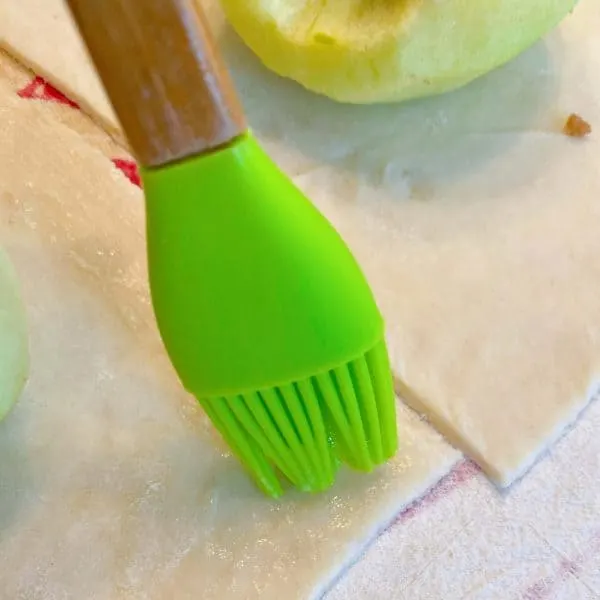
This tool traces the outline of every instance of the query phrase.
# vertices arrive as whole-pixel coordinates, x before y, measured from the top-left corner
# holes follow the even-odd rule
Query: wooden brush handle
[[[67,0],[72,13],[135,155],[143,165],[153,167],[217,148],[230,142],[246,130],[246,123],[231,80],[208,29],[207,21],[194,0]]]

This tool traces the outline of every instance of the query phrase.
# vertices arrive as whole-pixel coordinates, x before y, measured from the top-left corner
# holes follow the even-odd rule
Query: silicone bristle
[[[211,420],[266,494],[276,497],[282,494],[282,488],[277,475],[277,469],[296,487],[303,491],[318,492],[331,487],[340,460],[355,469],[368,472],[394,455],[397,447],[395,400],[386,345],[382,342],[362,357],[324,373],[291,384],[236,396],[200,400]]]
[[[395,400],[387,350],[383,341],[362,357],[315,378],[324,399],[324,403],[329,414],[330,425],[335,441],[335,449],[341,460],[355,469],[368,472],[394,455],[398,445],[396,423]]]
[[[377,412],[379,417],[381,439],[383,450],[383,461],[387,461],[396,453],[398,446],[398,439],[396,419],[396,407],[393,382],[391,374],[391,368],[387,349],[385,343],[383,342],[375,346],[365,357],[368,370],[373,387]]]
[[[328,438],[328,431],[318,397],[310,381],[296,383],[229,398],[203,399],[201,403],[218,430],[264,491],[275,498],[282,493],[274,466],[296,487],[304,491],[317,492],[329,488],[334,481],[337,462],[332,452]]]
[[[233,451],[252,475],[263,492],[272,497],[279,497],[282,493],[282,488],[276,474],[261,450],[253,440],[251,436],[248,436],[237,420],[226,399],[212,399],[207,401],[200,401],[203,407],[216,428],[221,434]]]

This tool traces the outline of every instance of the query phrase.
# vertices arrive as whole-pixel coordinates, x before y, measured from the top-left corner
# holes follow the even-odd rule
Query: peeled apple
[[[266,66],[280,75],[295,80],[308,89],[342,102],[362,104],[397,101],[438,94],[460,87],[510,60],[550,31],[575,5],[578,0],[220,0],[225,12],[234,29]]]
[[[6,254],[0,249],[0,421],[4,418],[17,400],[27,379],[29,364],[28,339],[25,312],[19,291],[16,276],[12,266]]]

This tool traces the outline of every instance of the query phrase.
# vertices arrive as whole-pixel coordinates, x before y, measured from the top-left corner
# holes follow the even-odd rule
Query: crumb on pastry
[[[580,116],[574,113],[572,113],[565,122],[563,129],[564,134],[570,137],[582,138],[590,134],[592,130],[591,125]]]

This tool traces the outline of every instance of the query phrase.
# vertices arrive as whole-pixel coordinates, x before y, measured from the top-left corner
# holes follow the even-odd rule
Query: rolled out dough
[[[399,389],[408,403],[424,413],[457,445],[471,454],[497,483],[506,485],[522,474],[588,403],[600,371],[600,213],[600,142],[596,133],[585,141],[568,139],[559,132],[569,112],[580,112],[596,129],[600,128],[600,16],[596,0],[583,0],[554,34],[505,68],[453,94],[399,106],[356,107],[339,105],[311,94],[265,71],[226,26],[215,0],[203,1],[235,76],[252,126],[272,155],[326,213],[348,241],[369,276],[385,316]],[[97,83],[86,85],[91,70],[60,0],[21,0],[19,12],[13,8],[10,20],[0,20],[0,41],[103,116],[103,95]],[[0,0],[5,12],[11,0]]]
[[[27,377],[29,360],[28,351],[27,327],[24,309],[15,273],[7,255],[0,248],[0,421],[6,416],[21,392]]]
[[[20,100],[0,76],[0,237],[10,251],[23,281],[24,295],[31,321],[32,377],[21,402],[0,426],[0,584],[1,598],[186,599],[302,599],[319,596],[348,562],[355,560],[362,547],[406,505],[438,480],[460,456],[410,410],[399,406],[400,450],[393,461],[369,477],[345,473],[329,493],[314,498],[291,492],[280,501],[271,501],[258,493],[212,430],[195,401],[183,393],[162,349],[151,311],[146,282],[142,195],[85,136],[56,121],[43,102]]]

